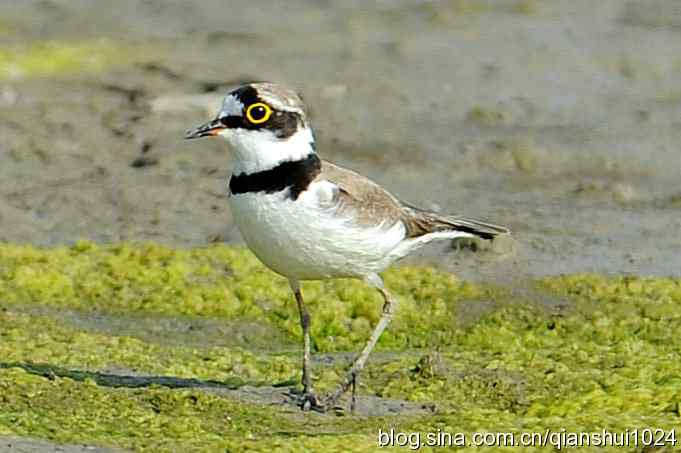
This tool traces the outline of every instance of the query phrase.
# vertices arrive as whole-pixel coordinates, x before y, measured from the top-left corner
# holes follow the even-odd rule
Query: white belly
[[[234,220],[248,246],[262,262],[276,272],[288,278],[304,280],[338,277],[362,277],[381,271],[398,258],[393,252],[405,237],[405,227],[401,222],[391,225],[381,225],[374,227],[360,227],[349,218],[335,217],[335,208],[321,208],[314,194],[309,191],[303,192],[296,201],[285,198],[285,192],[267,194],[263,192],[232,195],[230,201]]]

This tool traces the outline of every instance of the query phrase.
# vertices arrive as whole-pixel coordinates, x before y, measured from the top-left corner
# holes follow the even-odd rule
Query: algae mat
[[[82,241],[70,247],[47,249],[9,245],[0,245],[0,434],[139,451],[377,451],[379,432],[443,433],[506,432],[619,432],[646,428],[673,429],[681,422],[681,283],[680,279],[608,278],[592,275],[563,276],[535,281],[537,291],[566,301],[550,307],[530,300],[520,300],[502,288],[467,283],[429,267],[396,267],[385,274],[386,282],[402,300],[401,308],[360,383],[360,408],[356,415],[302,413],[287,399],[299,378],[298,318],[285,281],[268,271],[246,250],[225,246],[180,250],[150,244],[101,246]],[[319,390],[331,389],[377,319],[381,300],[360,282],[345,280],[303,285],[311,306],[316,356],[314,374]],[[552,445],[533,450],[552,451]]]

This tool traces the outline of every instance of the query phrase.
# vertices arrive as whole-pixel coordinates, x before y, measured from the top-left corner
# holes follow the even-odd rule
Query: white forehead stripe
[[[233,95],[229,94],[224,98],[221,114],[227,116],[241,116],[244,106],[244,104]]]

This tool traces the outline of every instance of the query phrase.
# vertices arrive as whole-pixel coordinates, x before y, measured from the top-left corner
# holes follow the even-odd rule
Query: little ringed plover
[[[248,246],[267,267],[288,279],[298,307],[303,335],[302,396],[301,406],[305,409],[325,410],[333,406],[352,385],[354,403],[354,385],[373,348],[395,313],[397,302],[385,288],[379,273],[396,261],[433,240],[466,237],[489,239],[509,232],[508,228],[461,216],[445,216],[415,207],[399,200],[379,185],[359,174],[319,158],[315,148],[315,140],[301,98],[291,89],[272,83],[248,83],[228,93],[216,118],[187,132],[185,139],[219,136],[227,140],[233,153],[233,173],[229,183],[229,201],[235,222]],[[317,398],[313,390],[310,372],[310,316],[303,299],[300,281],[330,278],[358,278],[377,289],[384,300],[382,315],[366,344],[335,391],[324,398]]]

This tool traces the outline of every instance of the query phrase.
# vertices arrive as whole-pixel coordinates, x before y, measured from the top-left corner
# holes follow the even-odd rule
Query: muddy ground
[[[424,253],[471,279],[485,271],[496,276],[588,271],[663,275],[678,274],[681,254],[679,203],[681,69],[681,9],[674,0],[645,2],[601,1],[406,1],[377,3],[296,1],[283,3],[120,1],[103,7],[94,1],[45,1],[0,2],[1,38],[7,49],[21,49],[46,40],[69,43],[102,40],[123,50],[103,72],[79,73],[76,68],[39,77],[8,71],[0,84],[0,180],[0,240],[50,245],[87,237],[101,242],[148,239],[186,247],[217,240],[240,241],[225,201],[226,179],[230,173],[229,151],[219,141],[183,142],[184,130],[213,116],[226,87],[242,80],[272,80],[292,85],[302,92],[310,108],[323,157],[362,171],[412,203],[487,218],[511,227],[517,241],[517,252],[474,269],[438,244]]]
[[[479,0],[367,2],[294,1],[278,2],[166,1],[0,0],[0,241],[42,245],[69,244],[84,237],[101,243],[147,240],[186,248],[218,241],[241,242],[226,203],[226,181],[231,172],[228,147],[219,141],[183,142],[183,131],[213,116],[227,88],[245,80],[271,80],[295,86],[308,104],[323,157],[371,176],[401,198],[425,207],[485,218],[512,228],[515,242],[476,253],[441,244],[431,246],[409,261],[434,263],[467,279],[497,282],[511,286],[535,276],[582,272],[678,276],[681,268],[681,152],[681,8],[676,0],[623,1],[619,0]],[[94,69],[76,59],[51,65],[52,48],[93,43],[93,54],[108,52]],[[23,53],[47,64],[21,64]]]

